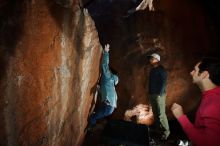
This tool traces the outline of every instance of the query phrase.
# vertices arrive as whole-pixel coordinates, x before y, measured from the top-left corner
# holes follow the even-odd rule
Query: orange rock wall
[[[93,21],[86,11],[79,9],[78,4],[74,1],[66,1],[66,3],[61,3],[58,1],[47,0],[29,1],[5,1],[1,5],[1,15],[5,16],[1,18],[1,29],[2,33],[0,38],[1,62],[1,90],[0,94],[1,99],[0,124],[1,128],[0,141],[0,145],[7,145],[14,146],[18,145],[27,146],[35,145],[66,146],[76,146],[81,144],[84,134],[84,129],[87,123],[87,118],[93,94],[92,92],[99,74],[99,64],[101,53],[100,45],[97,32]]]
[[[90,13],[81,9],[83,1],[69,0],[34,0],[28,1],[2,0],[0,4],[0,92],[0,145],[9,146],[23,145],[28,146],[32,145],[53,146],[80,146],[84,137],[84,131],[91,105],[95,87],[99,74],[99,65],[101,54],[99,39],[102,45],[109,42],[111,46],[110,57],[110,63],[119,73],[119,83],[117,87],[118,95],[118,107],[111,118],[123,118],[125,111],[139,104],[148,103],[147,93],[148,73],[150,67],[146,57],[148,53],[155,50],[154,46],[156,41],[160,47],[155,49],[162,55],[162,62],[167,69],[169,76],[167,90],[167,113],[172,117],[169,110],[170,105],[176,101],[184,105],[184,109],[188,112],[195,108],[200,96],[198,88],[192,85],[189,73],[200,57],[209,55],[219,57],[218,47],[219,29],[209,16],[199,0],[164,0],[154,1],[155,11],[139,11],[128,17],[124,17],[132,5],[126,0],[112,0],[106,5],[99,5],[94,14],[91,10],[91,5],[103,3],[103,0],[86,1]]]

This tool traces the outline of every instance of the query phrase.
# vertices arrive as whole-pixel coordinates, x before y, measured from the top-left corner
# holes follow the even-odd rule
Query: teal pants
[[[150,105],[151,103],[153,114],[154,114],[155,126],[156,124],[157,128],[159,128],[161,133],[164,134],[161,136],[165,136],[166,139],[168,137],[170,133],[168,121],[165,110],[166,108],[166,94],[164,94],[161,96],[157,94],[151,94],[150,96],[149,94]]]

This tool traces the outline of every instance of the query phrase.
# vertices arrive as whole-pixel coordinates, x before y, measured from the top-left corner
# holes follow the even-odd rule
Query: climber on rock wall
[[[111,115],[117,106],[117,93],[115,87],[118,83],[119,79],[117,75],[117,72],[112,69],[109,65],[109,51],[110,45],[108,44],[106,44],[103,53],[102,61],[101,63],[102,73],[100,83],[100,87],[99,91],[101,95],[101,106],[89,117],[88,124],[86,128],[86,129],[90,131],[91,130],[96,126],[96,121],[105,117]]]

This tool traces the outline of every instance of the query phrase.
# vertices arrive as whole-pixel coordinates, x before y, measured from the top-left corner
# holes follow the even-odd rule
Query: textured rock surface
[[[198,0],[182,0],[176,1],[166,0],[154,1],[155,11],[139,11],[128,16],[126,15],[128,10],[137,6],[141,0],[87,0],[83,1],[69,0],[34,0],[28,1],[2,0],[0,4],[0,92],[0,145],[15,146],[19,145],[30,146],[46,145],[53,146],[80,146],[84,137],[84,129],[87,123],[87,119],[90,109],[94,90],[99,73],[99,64],[101,52],[98,34],[102,44],[111,43],[111,64],[119,73],[120,81],[117,87],[118,93],[118,107],[112,118],[124,118],[125,111],[141,104],[147,104],[147,88],[149,65],[146,60],[147,54],[153,51],[157,51],[161,53],[163,64],[167,68],[169,75],[167,91],[168,95],[167,101],[168,109],[172,102],[176,101],[184,105],[185,111],[191,111],[198,102],[198,89],[192,85],[189,72],[199,57],[210,55],[219,57],[219,29],[215,21],[219,15],[210,16],[206,9],[207,5],[203,6]],[[80,9],[83,2],[94,20],[95,25],[88,13]],[[93,145],[88,140],[89,146]],[[96,32],[95,24],[99,33]],[[167,112],[171,118],[170,112]]]
[[[34,0],[30,1],[5,1],[1,5],[1,29],[0,45],[1,55],[1,104],[1,136],[0,145],[7,145],[14,146],[18,145],[29,146],[33,145],[68,146],[76,146],[81,144],[84,134],[84,129],[87,123],[87,118],[93,94],[92,92],[99,74],[99,64],[101,52],[98,36],[94,23],[88,13],[79,9],[77,3],[72,1],[67,1],[67,4],[61,4],[57,1]]]

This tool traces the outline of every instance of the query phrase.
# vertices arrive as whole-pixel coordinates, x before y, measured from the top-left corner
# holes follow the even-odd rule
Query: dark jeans
[[[104,103],[102,103],[101,107],[93,114],[90,116],[89,120],[89,124],[91,125],[95,125],[97,120],[101,119],[112,114],[114,110],[114,107],[111,106]]]

